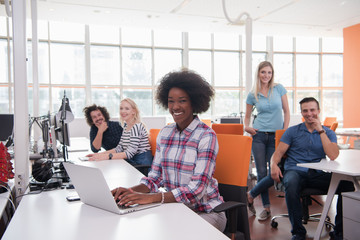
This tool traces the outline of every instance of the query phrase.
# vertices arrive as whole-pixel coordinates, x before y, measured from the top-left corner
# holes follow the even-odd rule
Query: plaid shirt
[[[157,192],[159,187],[163,187],[168,191],[172,192],[177,202],[182,202],[192,209],[196,212],[211,212],[213,208],[223,202],[223,200],[219,193],[217,180],[213,178],[216,162],[216,157],[219,149],[216,136],[213,130],[199,120],[200,119],[196,116],[189,126],[181,132],[177,128],[175,123],[164,127],[157,138],[156,152],[150,173],[147,177],[142,178],[141,183],[145,184],[152,192]]]

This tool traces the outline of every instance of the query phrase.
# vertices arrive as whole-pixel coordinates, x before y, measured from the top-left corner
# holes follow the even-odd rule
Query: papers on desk
[[[79,137],[77,138],[71,138],[70,141],[70,146],[68,148],[68,152],[85,152],[89,151],[90,141],[89,139],[83,137]]]
[[[79,157],[79,160],[84,161],[88,161],[89,159],[89,157]]]
[[[68,151],[69,152],[86,152],[90,150],[87,148],[83,148],[85,147],[81,148],[71,148],[73,147],[70,148],[69,146]]]
[[[349,149],[350,148],[350,144],[344,143],[346,144],[338,143],[339,150],[340,149]]]

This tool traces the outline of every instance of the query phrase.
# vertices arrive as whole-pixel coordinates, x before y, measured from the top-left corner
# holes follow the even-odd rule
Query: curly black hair
[[[83,109],[84,114],[86,119],[87,124],[90,126],[94,125],[93,121],[92,120],[91,115],[90,115],[92,111],[98,110],[102,113],[104,117],[106,122],[108,122],[110,118],[109,112],[108,111],[105,107],[99,106],[98,106],[95,104],[88,106]]]
[[[193,111],[196,114],[205,112],[209,109],[211,99],[215,96],[215,92],[212,86],[201,76],[193,71],[185,69],[180,71],[171,72],[165,75],[162,79],[157,89],[156,96],[156,102],[160,105],[165,109],[168,109],[168,96],[170,89],[175,88],[179,88],[185,91],[189,95]]]

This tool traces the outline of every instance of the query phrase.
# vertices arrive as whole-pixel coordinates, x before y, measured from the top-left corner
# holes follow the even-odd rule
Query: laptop
[[[139,204],[133,205],[126,207],[117,205],[117,204],[112,195],[108,185],[100,169],[97,168],[79,165],[67,162],[64,162],[63,164],[82,202],[88,205],[112,212],[118,214],[124,214],[154,207],[161,205],[160,203],[143,204]]]

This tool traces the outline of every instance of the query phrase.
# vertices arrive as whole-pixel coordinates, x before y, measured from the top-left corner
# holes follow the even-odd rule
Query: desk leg
[[[340,181],[342,180],[346,180],[351,181],[354,183],[356,191],[360,189],[359,183],[355,177],[334,173],[332,173],[332,176],[325,204],[323,208],[322,214],[315,233],[314,240],[319,240],[321,235],[322,230],[324,225],[325,219],[328,214],[329,209],[338,186]]]

